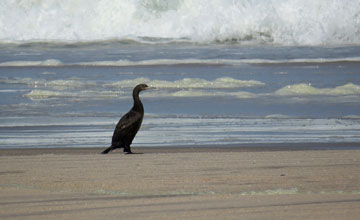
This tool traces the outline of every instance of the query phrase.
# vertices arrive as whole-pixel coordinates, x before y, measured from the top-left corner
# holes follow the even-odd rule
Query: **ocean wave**
[[[210,60],[204,59],[153,59],[149,60],[133,61],[127,60],[105,61],[98,61],[88,62],[74,63],[69,65],[91,66],[146,66],[167,65],[224,65],[239,64],[243,63],[243,62],[236,60],[226,60],[214,59]]]
[[[126,94],[122,92],[112,91],[101,92],[99,91],[85,91],[81,92],[69,91],[58,91],[48,90],[34,89],[24,95],[24,96],[32,100],[37,100],[60,99],[69,99],[72,101],[100,100],[109,99],[120,99],[129,98],[132,96],[130,94]],[[228,93],[215,91],[213,92],[201,90],[197,89],[195,90],[189,89],[191,90],[183,90],[172,92],[164,91],[160,91],[149,93],[145,93],[141,96],[144,98],[153,98],[157,99],[173,97],[181,98],[204,97],[235,97],[239,99],[246,99],[260,97],[257,95],[252,93],[246,92],[232,92]]]
[[[347,115],[342,118],[346,119],[359,120],[360,120],[360,115]]]
[[[263,118],[268,119],[292,119],[295,117],[288,116],[290,115],[276,114],[270,114],[272,115],[267,115]]]
[[[25,77],[27,78],[20,78],[14,77],[16,78],[8,78],[0,79],[0,83],[7,84],[23,84],[35,87],[35,88],[40,87],[47,87],[52,88],[54,87],[62,89],[63,87],[72,88],[89,87],[96,86],[96,83],[92,82],[84,82],[80,80],[71,79],[69,80],[50,80]]]
[[[313,97],[357,97],[360,93],[360,85],[349,83],[331,88],[319,88],[309,84],[303,83],[288,85],[276,90],[267,93],[257,92],[257,90],[250,92],[244,89],[251,88],[266,87],[265,83],[255,80],[241,80],[230,77],[222,77],[212,80],[208,80],[201,78],[185,78],[173,81],[165,80],[156,80],[148,78],[140,77],[136,79],[116,81],[111,83],[105,82],[84,81],[79,79],[50,80],[34,78],[14,78],[0,79],[0,83],[5,84],[24,84],[30,87],[31,91],[24,96],[33,99],[65,98],[84,99],[101,99],[128,98],[132,96],[128,90],[133,88],[136,84],[144,83],[157,88],[157,90],[142,94],[143,97],[154,98],[179,97],[231,97],[239,99],[246,99],[270,97],[302,97],[307,99]]]
[[[112,83],[106,86],[119,87],[119,88],[126,87],[132,87],[137,84],[142,83],[146,83],[153,86],[158,88],[179,89],[199,88],[216,89],[227,89],[236,88],[251,87],[262,86],[266,85],[262,82],[254,80],[240,80],[229,77],[223,77],[210,81],[199,78],[186,78],[179,80],[172,81],[160,80],[151,80],[148,78],[138,78],[131,80],[125,80]]]
[[[103,61],[82,62],[70,63],[65,63],[59,60],[53,59],[44,60],[38,61],[20,61],[22,60],[4,62],[0,63],[0,67],[27,67],[25,66],[34,67],[53,67],[76,66],[88,66],[92,67],[111,66],[117,67],[136,66],[161,66],[184,65],[233,65],[233,66],[246,64],[251,65],[266,65],[295,64],[313,64],[330,63],[353,62],[360,62],[360,57],[345,57],[341,58],[313,58],[291,59],[283,60],[285,59],[157,59],[134,61],[127,60]],[[45,72],[41,74],[47,75],[51,75],[57,74],[52,72]]]
[[[116,88],[132,88],[138,84],[145,83],[157,88],[162,89],[231,89],[253,87],[260,87],[265,85],[265,83],[259,81],[253,80],[241,80],[229,77],[221,77],[211,81],[206,79],[198,78],[185,78],[178,80],[173,81],[161,80],[154,80],[147,78],[141,77],[129,80],[124,80],[111,83],[105,83],[107,82],[99,83],[101,82],[84,81],[80,79],[48,80],[44,79],[25,77],[27,78],[8,78],[0,79],[0,83],[7,84],[24,84],[36,88],[49,88],[57,90],[62,90],[66,89],[71,90],[75,90],[79,88],[85,88],[89,87],[96,88],[94,87],[110,88],[110,90]]]
[[[217,0],[209,2],[202,0],[197,1],[185,0],[125,0],[117,2],[106,0],[79,0],[75,2],[70,0],[58,0],[48,1],[31,0],[27,1],[5,1],[1,3],[0,12],[0,42],[7,43],[42,42],[83,42],[109,40],[128,40],[143,43],[163,43],[181,41],[201,43],[227,42],[234,43],[298,45],[360,44],[360,5],[357,1],[347,0],[335,0],[331,1],[323,0],[316,1],[306,0],[302,1],[292,0],[241,0],[237,1]]]
[[[58,99],[65,99],[63,98],[69,99],[72,101],[77,101],[94,100],[98,99],[102,100],[107,99],[121,98],[125,98],[128,96],[125,96],[122,92],[116,91],[92,91],[88,90],[82,91],[70,91],[52,90],[34,89],[36,90],[32,90],[24,95],[24,96],[29,98],[33,100],[37,100]]]
[[[54,59],[46,59],[48,60],[38,61],[14,61],[4,62],[0,63],[0,66],[3,67],[14,67],[31,66],[48,66],[46,67],[55,66],[64,66],[64,65],[61,61]]]
[[[310,84],[306,84],[302,83],[302,84],[289,85],[278,90],[274,93],[275,95],[286,96],[296,96],[317,95],[329,95],[333,96],[350,95],[359,95],[360,93],[360,86],[352,83],[349,83],[342,86],[338,86],[334,88],[316,88],[314,87]]]
[[[51,98],[68,97],[72,95],[68,94],[54,91],[44,90],[32,90],[32,91],[26,94],[25,96],[30,98],[31,99],[47,99]]]
[[[354,97],[358,97],[360,93],[360,86],[350,83],[345,85],[332,88],[318,88],[305,84],[298,84],[284,87],[273,92],[267,93],[260,93],[241,91],[230,91],[226,92],[221,89],[228,89],[226,88],[219,89],[201,88],[161,88],[158,90],[142,94],[142,98],[149,98],[160,99],[173,97],[180,98],[192,98],[196,97],[200,98],[217,97],[229,97],[237,99],[254,99],[258,98],[275,99],[278,97],[297,97],[302,99],[297,101],[315,100],[320,101],[332,97],[328,102],[335,102],[339,103],[345,101],[354,100]],[[69,99],[73,101],[98,100],[111,99],[126,99],[131,98],[131,94],[129,92],[119,91],[116,89],[106,89],[105,91],[89,90],[84,90],[80,91],[76,90],[63,90],[54,88],[54,90],[36,89],[32,90],[24,95],[24,96],[34,100],[59,99]],[[287,118],[280,115],[270,115],[266,118]],[[293,99],[285,99],[281,102],[288,102]],[[126,88],[126,84],[122,84],[122,88]],[[240,87],[236,89],[242,89]]]
[[[360,57],[345,57],[341,58],[305,58],[293,59],[281,60],[261,59],[249,59],[239,60],[238,63],[243,62],[241,63],[252,64],[313,64],[332,63],[351,62],[360,62]]]
[[[255,94],[243,91],[231,92],[225,92],[220,90],[225,89],[236,89],[250,87],[264,86],[265,84],[261,82],[253,80],[245,81],[228,77],[224,77],[210,81],[198,78],[185,78],[181,80],[172,81],[158,80],[151,80],[147,78],[138,78],[131,80],[120,81],[109,84],[97,84],[96,87],[104,88],[101,90],[96,89],[90,90],[79,90],[79,88],[87,88],[95,85],[95,83],[87,82],[89,83],[72,80],[61,80],[47,81],[43,79],[34,79],[28,78],[20,79],[2,80],[3,83],[23,83],[32,86],[34,89],[24,95],[24,96],[34,100],[56,99],[67,98],[74,100],[112,99],[117,98],[127,98],[131,97],[131,93],[125,93],[124,90],[133,88],[135,84],[146,83],[157,88],[157,90],[147,93],[142,94],[143,97],[148,98],[186,97],[208,97],[215,96],[219,97],[226,96],[230,96],[243,99],[244,98],[254,98]]]

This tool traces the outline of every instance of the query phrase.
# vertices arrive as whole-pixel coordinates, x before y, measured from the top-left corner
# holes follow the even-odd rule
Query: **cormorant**
[[[111,146],[102,152],[102,154],[106,154],[111,151],[117,148],[124,148],[124,152],[128,154],[132,154],[130,147],[133,140],[141,125],[143,118],[144,114],[144,110],[143,105],[139,97],[139,93],[144,90],[151,88],[145,84],[138,84],[133,90],[133,96],[134,104],[131,110],[122,117],[117,124],[113,133]]]

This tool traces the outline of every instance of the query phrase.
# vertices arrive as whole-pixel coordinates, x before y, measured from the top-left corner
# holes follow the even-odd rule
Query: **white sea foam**
[[[104,99],[123,98],[127,97],[122,92],[116,91],[97,91],[87,90],[81,91],[53,90],[49,90],[35,89],[24,95],[24,96],[34,100],[58,99],[63,98],[69,98],[74,101],[94,100],[99,99],[103,100]]]
[[[57,98],[62,97],[69,96],[69,94],[62,93],[53,91],[45,90],[32,90],[32,91],[26,94],[25,96],[30,98],[33,99],[42,99]]]
[[[80,99],[94,99],[103,98],[107,99],[118,98],[130,98],[131,94],[124,91],[139,83],[146,83],[159,89],[148,93],[144,93],[142,97],[155,98],[178,97],[231,97],[239,99],[246,99],[266,97],[287,96],[293,96],[307,98],[324,96],[349,97],[359,96],[360,92],[360,85],[350,83],[332,88],[318,88],[311,85],[303,83],[299,84],[289,85],[269,93],[253,92],[242,91],[249,87],[261,87],[265,85],[263,82],[252,80],[240,80],[229,77],[223,77],[212,80],[207,80],[199,78],[185,78],[173,81],[161,80],[153,80],[141,77],[130,80],[126,80],[110,83],[101,84],[93,82],[84,82],[79,79],[63,80],[51,80],[27,78],[21,78],[1,79],[0,83],[14,84],[25,84],[33,87],[33,90],[24,96],[34,99],[41,99],[70,97]],[[99,90],[95,88],[107,88]],[[230,89],[234,91],[223,91]]]
[[[37,61],[12,61],[0,63],[0,66],[5,67],[12,67],[29,66],[61,66],[65,65],[60,61],[55,59],[47,59],[49,60]]]
[[[303,64],[301,63],[308,64],[328,63],[351,62],[360,62],[360,57],[345,57],[341,58],[304,58],[292,59],[282,60],[262,59],[246,59],[237,61],[238,63],[243,62],[241,63],[252,64]],[[277,73],[280,74],[284,74],[282,71],[281,73]],[[232,63],[235,64],[235,62]]]
[[[61,87],[70,87],[72,88],[77,87],[81,87],[94,86],[97,84],[93,82],[82,82],[79,80],[54,80],[50,81],[44,83],[46,84],[43,85],[52,87],[56,86]]]
[[[196,89],[197,90],[191,89],[188,90],[183,90],[172,93],[169,95],[176,97],[228,97],[230,96],[235,97],[239,99],[244,99],[255,98],[256,96],[257,95],[249,92],[227,92],[211,91],[213,92],[207,91],[202,90]],[[157,97],[159,96],[153,95],[153,97]]]
[[[229,77],[223,77],[212,80],[207,80],[199,78],[185,78],[173,81],[161,80],[152,80],[148,78],[137,78],[130,80],[125,80],[112,83],[103,83],[87,81],[80,79],[48,80],[39,78],[26,78],[8,78],[0,79],[0,83],[7,84],[23,84],[28,86],[33,90],[24,95],[32,99],[67,98],[70,97],[79,99],[80,98],[88,99],[101,98],[127,98],[132,95],[129,93],[125,93],[124,89],[133,88],[135,84],[146,83],[159,89],[148,93],[143,93],[143,97],[159,98],[168,97],[196,97],[219,96],[232,96],[238,98],[254,98],[255,94],[242,91],[238,91],[224,92],[223,89],[240,89],[250,87],[260,87],[265,85],[264,83],[254,80],[240,80]],[[98,90],[100,89],[97,88],[107,88]]]
[[[9,84],[23,84],[35,87],[35,88],[40,87],[47,87],[51,88],[55,87],[60,88],[72,88],[89,87],[94,86],[97,84],[93,82],[84,82],[79,79],[61,80],[54,80],[38,79],[26,77],[27,78],[16,78],[0,79],[0,83]]]
[[[280,89],[275,92],[276,95],[286,96],[301,95],[335,95],[333,96],[342,95],[359,95],[360,93],[360,86],[352,83],[349,83],[342,86],[338,86],[334,88],[316,88],[309,84],[301,84],[289,85]]]
[[[159,38],[163,42],[174,40],[183,40],[202,43],[218,41],[235,41],[240,42],[309,45],[336,44],[358,44],[360,40],[360,23],[359,14],[360,6],[358,1],[348,0],[335,0],[331,1],[323,0],[314,1],[310,0],[241,0],[237,1],[221,0],[208,1],[176,0],[125,0],[121,1],[99,0],[64,0],[42,1],[37,0],[19,1],[10,1],[6,0],[1,3],[0,12],[0,42],[56,41],[69,41],[73,42],[112,39],[130,39],[138,41],[157,43]]]
[[[233,96],[240,99],[244,99],[255,98],[259,96],[259,95],[254,93],[248,92],[240,91],[238,92],[224,93],[221,95],[226,96]]]
[[[44,60],[40,61],[11,61],[0,63],[0,67],[9,67],[36,66],[43,67],[41,66],[50,67],[75,66],[116,66],[120,67],[125,66],[146,66],[169,65],[167,66],[174,65],[235,65],[252,64],[256,65],[267,64],[311,64],[328,63],[351,62],[360,62],[360,57],[344,57],[342,58],[312,58],[290,59],[282,59],[278,60],[274,59],[237,59],[239,60],[231,59],[155,59],[136,61],[125,60],[105,61],[80,62],[70,63],[65,63],[59,60],[53,59]],[[47,75],[56,74],[51,72],[45,72],[41,74]],[[284,74],[284,72],[280,72],[282,73],[277,74]]]
[[[125,80],[112,83],[106,85],[110,86],[123,88],[121,87],[132,87],[137,84],[142,83],[146,83],[155,87],[160,88],[183,89],[188,88],[186,89],[194,88],[198,89],[202,88],[215,89],[241,88],[247,87],[264,86],[265,84],[259,81],[253,80],[240,80],[229,77],[222,77],[211,81],[199,78],[186,78],[179,80],[172,81],[160,80],[151,80],[148,78],[138,78],[131,80]]]
[[[172,94],[172,96],[179,97],[195,97],[212,96],[216,96],[216,94],[214,93],[198,90],[181,90],[183,91],[179,91]]]
[[[126,60],[104,61],[99,61],[87,62],[75,63],[71,65],[93,66],[144,66],[165,65],[194,65],[198,64],[209,65],[221,65],[228,64],[226,65],[237,64],[241,64],[244,62],[237,60],[232,60],[212,59],[152,59],[148,60],[134,61]]]
[[[292,118],[291,116],[280,114],[270,114],[272,115],[268,115],[263,118],[267,119],[288,119]]]
[[[342,117],[345,119],[360,119],[360,115],[348,115],[346,116]]]
[[[24,78],[6,78],[0,79],[0,83],[7,84],[21,84],[32,85],[36,85],[41,84],[42,86],[45,82],[45,80],[43,79],[37,79],[26,77]]]
[[[56,73],[54,72],[50,72],[46,71],[41,73],[43,75],[56,75]]]

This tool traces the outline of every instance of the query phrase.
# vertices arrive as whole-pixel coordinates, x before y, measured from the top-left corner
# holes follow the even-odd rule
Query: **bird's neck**
[[[140,112],[144,112],[143,104],[142,103],[139,97],[139,92],[134,91],[133,93],[133,97],[134,103],[133,110],[140,111]]]

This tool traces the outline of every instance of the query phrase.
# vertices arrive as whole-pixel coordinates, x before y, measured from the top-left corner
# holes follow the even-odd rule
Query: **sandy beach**
[[[181,219],[228,220],[360,220],[360,1],[346,0],[320,1],[188,0],[131,0],[115,1],[95,0],[82,1],[44,0],[20,1],[4,0],[0,5],[0,220],[100,220],[137,219],[163,220]],[[105,155],[99,154],[110,145],[130,145],[135,154],[125,155],[120,149]],[[156,88],[140,92],[139,83]],[[125,113],[136,109],[135,119]],[[135,133],[141,122],[141,128],[133,140]],[[124,116],[127,122],[118,124]]]
[[[270,151],[225,150],[219,151],[214,148],[204,148],[200,150],[181,148],[174,150],[155,148],[142,154],[124,155],[119,150],[107,155],[98,154],[98,149],[58,149],[54,151],[37,149],[19,150],[0,150],[0,219],[7,219],[327,219],[358,219],[360,215],[360,150],[304,150],[288,151],[284,150]]]

